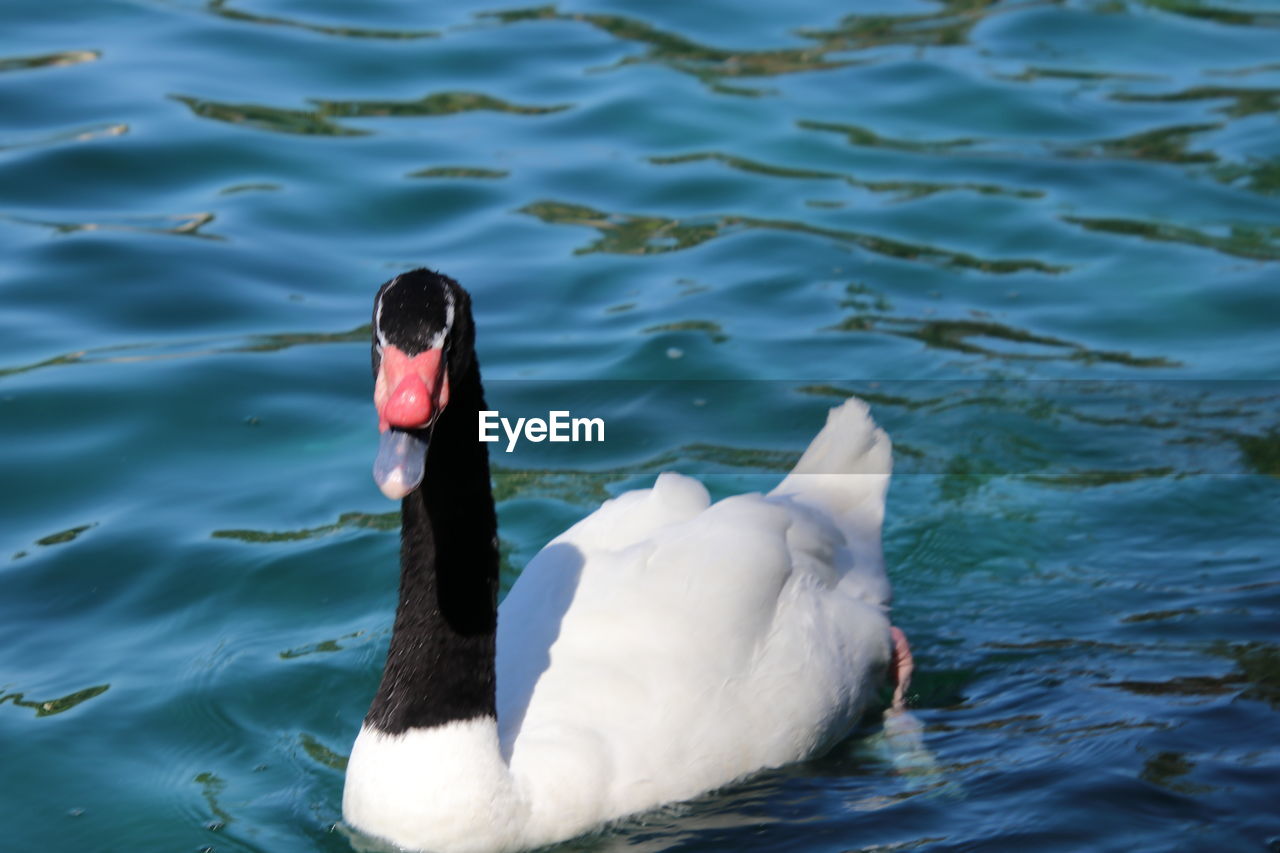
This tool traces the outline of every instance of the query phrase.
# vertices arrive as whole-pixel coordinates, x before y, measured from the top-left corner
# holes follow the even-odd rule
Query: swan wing
[[[877,473],[868,454],[888,454],[888,442],[859,403],[838,408],[789,478],[770,495],[738,495],[710,505],[704,486],[685,476],[663,473],[653,488],[620,495],[549,544],[528,566],[500,610],[498,640],[499,717],[504,751],[529,793],[532,826],[579,816],[586,825],[698,794],[756,770],[803,758],[846,732],[878,689],[889,659],[888,586],[880,553],[879,530],[887,472]]]

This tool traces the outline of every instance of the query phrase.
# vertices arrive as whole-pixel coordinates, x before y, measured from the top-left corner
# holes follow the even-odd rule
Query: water
[[[912,638],[919,668],[909,719],[867,722],[834,752],[571,843],[569,850],[1275,850],[1280,844],[1278,605],[1280,222],[1280,9],[1257,1],[984,2],[830,4],[576,2],[539,8],[276,0],[8,0],[0,14],[0,471],[0,733],[5,850],[348,851],[339,822],[343,759],[378,679],[395,593],[396,519],[368,476],[376,445],[366,329],[374,287],[405,267],[433,265],[474,292],[491,403],[516,414],[539,415],[558,401],[609,421],[607,443],[494,453],[508,582],[544,541],[609,495],[669,467],[706,475],[718,493],[771,486],[843,394],[864,394],[899,447],[885,534],[901,624]]]

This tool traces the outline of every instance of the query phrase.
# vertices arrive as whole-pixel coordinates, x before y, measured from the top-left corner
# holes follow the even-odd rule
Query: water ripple
[[[913,153],[925,153],[929,154],[948,153],[956,149],[969,148],[977,144],[979,140],[967,138],[924,142],[884,137],[864,127],[852,124],[811,120],[799,120],[796,125],[802,129],[843,134],[851,146],[875,148]]]
[[[129,125],[122,123],[105,123],[61,131],[39,137],[13,142],[0,142],[0,151],[45,147],[67,142],[83,142],[108,137],[121,136],[129,132]]]
[[[148,216],[119,216],[112,219],[85,222],[71,221],[52,221],[0,213],[0,221],[4,221],[45,228],[62,235],[86,232],[113,231],[192,237],[210,240],[225,240],[222,236],[200,230],[215,219],[215,214],[208,212],[201,213]]]
[[[763,90],[724,85],[724,78],[749,77],[764,77],[841,68],[856,64],[854,60],[833,60],[825,58],[832,49],[827,46],[769,50],[727,50],[704,45],[679,34],[662,30],[636,18],[594,13],[562,13],[553,5],[484,13],[480,16],[507,24],[534,21],[572,21],[586,23],[620,40],[640,42],[649,46],[644,54],[621,59],[616,67],[645,63],[661,64],[673,70],[694,76],[722,94],[754,96],[764,94]]]
[[[837,180],[854,187],[880,193],[894,193],[902,200],[918,199],[945,192],[968,191],[986,195],[1001,195],[1029,199],[1041,198],[1046,194],[1040,190],[1013,189],[993,184],[962,182],[957,183],[893,180],[863,180],[843,173],[809,169],[794,168],[763,163],[745,158],[718,152],[697,152],[680,155],[650,157],[649,162],[658,165],[672,165],[708,161],[720,162],[738,171],[788,179]]]
[[[1111,95],[1113,100],[1143,103],[1171,103],[1208,100],[1228,100],[1232,102],[1214,110],[1234,118],[1242,118],[1258,114],[1280,112],[1280,88],[1255,88],[1212,86],[1198,86],[1192,88],[1165,94],[1116,93]]]
[[[1066,271],[1069,267],[1028,259],[986,259],[969,254],[852,231],[819,227],[800,222],[731,215],[711,216],[692,221],[669,217],[606,213],[582,205],[546,200],[527,205],[518,210],[549,224],[593,227],[600,233],[600,239],[574,251],[579,255],[597,253],[648,255],[680,251],[738,231],[757,229],[806,234],[857,246],[871,252],[901,260],[964,268],[991,274],[1004,274],[1027,271],[1054,274]]]
[[[185,105],[197,116],[231,124],[244,126],[276,133],[323,136],[366,136],[369,131],[344,127],[327,119],[319,110],[299,110],[252,104],[234,104],[174,94],[171,98]]]
[[[1125,236],[1136,236],[1150,241],[1176,243],[1199,248],[1205,248],[1233,256],[1264,261],[1280,260],[1280,227],[1253,225],[1230,225],[1225,235],[1219,236],[1177,225],[1111,218],[1095,218],[1064,216],[1062,220],[1089,230]]]
[[[0,72],[15,71],[51,67],[60,67],[95,61],[101,58],[101,52],[96,50],[70,50],[32,56],[16,57],[0,57]]]
[[[348,101],[335,101],[311,99],[325,116],[348,117],[432,117],[452,115],[465,112],[486,111],[528,116],[540,116],[564,111],[571,108],[572,104],[560,104],[544,106],[519,105],[482,93],[462,91],[433,93],[417,100],[405,101],[356,100]]]
[[[214,538],[239,540],[244,542],[261,544],[300,541],[325,536],[344,529],[370,529],[383,532],[398,529],[400,524],[400,511],[376,514],[352,511],[341,514],[336,522],[317,527],[298,530],[280,531],[273,532],[248,529],[226,529],[213,531],[211,535]]]
[[[210,13],[229,20],[264,25],[296,28],[324,35],[360,39],[407,40],[439,37],[439,33],[431,30],[396,30],[310,23],[289,18],[256,14],[232,8],[228,0],[210,0],[205,7]]]
[[[371,326],[366,324],[345,332],[329,333],[300,333],[296,332],[172,342],[161,344],[121,344],[74,351],[31,363],[9,367],[0,367],[0,378],[17,375],[44,368],[105,363],[139,363],[227,354],[276,352],[297,346],[370,341]]]
[[[110,688],[111,684],[102,684],[73,692],[65,696],[49,700],[27,700],[24,693],[18,692],[8,693],[0,695],[0,705],[9,702],[18,707],[33,709],[36,717],[46,717],[62,713],[104,693]]]
[[[501,179],[509,176],[510,171],[504,170],[474,167],[448,166],[450,167],[431,167],[408,173],[407,177],[413,178],[468,179],[484,179],[488,180]]]

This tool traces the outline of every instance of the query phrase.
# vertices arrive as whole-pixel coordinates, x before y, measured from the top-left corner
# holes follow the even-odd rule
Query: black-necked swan
[[[891,463],[891,442],[856,398],[835,408],[792,472],[771,493],[737,495],[712,504],[702,483],[675,473],[662,473],[651,488],[622,493],[554,539],[530,561],[499,609],[497,524],[485,444],[478,440],[478,412],[485,409],[469,293],[445,275],[419,269],[396,277],[377,291],[373,319],[374,396],[382,439],[374,474],[386,496],[403,501],[399,600],[384,674],[349,758],[343,800],[344,819],[351,827],[404,848],[449,853],[523,850],[570,838],[611,820],[697,795],[759,770],[809,757],[848,732],[889,677],[900,703],[911,669],[905,638],[887,619],[890,588],[883,566],[880,532]]]

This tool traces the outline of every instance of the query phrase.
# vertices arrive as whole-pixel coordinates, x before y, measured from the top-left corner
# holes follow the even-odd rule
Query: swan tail
[[[829,411],[825,426],[812,441],[792,471],[773,491],[774,495],[795,497],[803,502],[823,509],[842,526],[851,525],[864,533],[878,533],[883,520],[885,496],[892,467],[892,444],[887,434],[876,425],[865,402],[857,398],[851,399]]]

